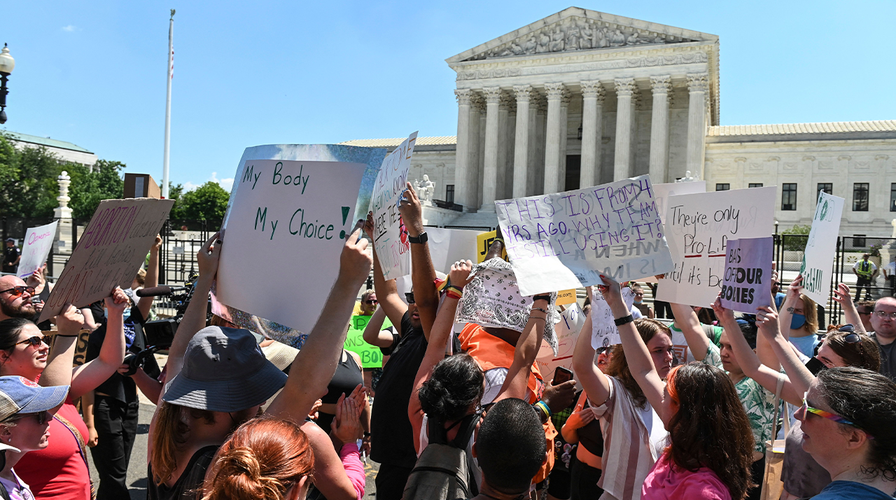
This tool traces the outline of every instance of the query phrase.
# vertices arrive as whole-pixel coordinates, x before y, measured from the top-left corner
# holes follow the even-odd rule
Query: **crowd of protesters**
[[[433,266],[419,199],[410,183],[399,206],[413,261],[409,290],[386,278],[369,237],[373,232],[372,218],[347,238],[339,258],[339,271],[320,316],[299,349],[279,349],[272,341],[216,317],[207,325],[207,300],[214,287],[224,239],[214,234],[197,253],[199,275],[162,369],[151,359],[134,371],[123,359],[146,348],[144,330],[154,300],[115,288],[103,301],[80,309],[69,304],[48,324],[34,323],[51,288],[41,270],[24,281],[14,275],[0,276],[0,499],[128,499],[127,469],[133,461],[145,462],[149,499],[362,499],[365,495],[365,455],[380,465],[375,478],[377,499],[757,499],[762,498],[891,499],[896,489],[896,297],[862,301],[841,283],[832,298],[843,307],[846,324],[820,325],[815,303],[804,294],[799,277],[783,290],[773,287],[773,304],[754,315],[737,315],[719,300],[701,307],[643,300],[645,287],[656,294],[657,284],[618,283],[606,276],[588,292],[587,303],[599,301],[612,315],[622,343],[598,348],[592,344],[593,303],[585,306],[586,317],[572,355],[572,374],[541,372],[536,359],[543,343],[552,344],[559,310],[554,292],[517,298],[530,305],[511,327],[456,321],[468,303],[490,304],[473,281],[482,270],[507,270],[499,234],[481,265],[464,259],[443,270]],[[360,314],[370,316],[363,338],[385,355],[381,372],[363,368],[357,355],[344,349],[348,323],[372,268],[374,288],[361,294]],[[131,456],[137,427],[138,391],[155,404],[146,457]],[[132,288],[157,286],[159,237]],[[776,437],[783,441],[782,492],[775,492],[769,472]],[[82,330],[91,330],[85,362],[75,366],[72,359]],[[854,269],[863,288],[877,270],[860,262]],[[92,485],[86,450],[90,449],[100,483]],[[635,304],[626,305],[624,287],[630,287]]]

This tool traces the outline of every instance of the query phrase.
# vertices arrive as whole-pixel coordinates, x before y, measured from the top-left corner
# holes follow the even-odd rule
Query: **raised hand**
[[[844,283],[840,283],[835,290],[832,299],[843,307],[847,305],[852,303],[850,287]]]
[[[452,286],[462,288],[470,282],[471,278],[470,274],[473,266],[471,260],[461,260],[452,264],[449,274],[449,280]]]
[[[399,202],[399,211],[405,226],[410,236],[415,237],[424,232],[422,217],[422,205],[414,188],[410,182],[406,182],[406,190]]]
[[[340,258],[340,265],[339,276],[337,281],[342,280],[350,284],[355,284],[359,287],[369,274],[372,264],[372,257],[367,251],[368,241],[360,237],[361,229],[357,228],[348,238],[343,248]]]
[[[197,254],[197,259],[200,276],[213,278],[217,272],[223,241],[219,239],[220,233],[216,232],[204,243]]]
[[[116,287],[110,295],[111,296],[105,298],[105,305],[111,315],[113,313],[122,314],[129,304],[129,300],[126,294],[122,291],[120,287]]]

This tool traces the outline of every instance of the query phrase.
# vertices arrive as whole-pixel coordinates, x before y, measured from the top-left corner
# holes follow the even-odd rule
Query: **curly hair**
[[[881,365],[880,350],[877,344],[870,336],[856,332],[859,337],[859,342],[847,343],[845,339],[852,332],[845,332],[833,331],[828,333],[824,340],[837,355],[839,355],[848,366],[862,368],[873,371],[879,371]]]
[[[880,373],[856,367],[843,367],[823,370],[817,375],[815,386],[821,396],[834,413],[855,423],[856,427],[864,431],[874,438],[868,440],[869,451],[866,456],[866,463],[862,467],[862,472],[871,478],[876,478],[881,475],[888,481],[896,481],[896,428],[893,424],[896,419],[896,384]],[[843,430],[852,429],[847,424],[837,423]]]
[[[484,376],[483,372],[476,360],[466,353],[459,353],[442,360],[434,367],[431,377],[418,389],[418,396],[423,410],[429,419],[445,422],[462,419],[468,412],[470,407],[482,397]]]
[[[607,369],[607,375],[612,376],[619,380],[629,393],[636,406],[643,408],[648,403],[642,389],[632,375],[629,368],[622,345],[618,343],[612,351],[613,355]],[[642,319],[635,320],[634,324],[645,345],[657,334],[664,334],[671,337],[669,328],[659,321],[652,319]]]
[[[299,483],[302,478],[313,474],[314,456],[307,437],[298,424],[291,421],[272,418],[257,418],[249,421],[238,428],[217,452],[204,482],[202,500],[255,500],[260,499],[283,500],[288,490]]]
[[[714,366],[694,362],[673,368],[667,379],[667,388],[671,401],[679,408],[668,424],[671,444],[668,450],[675,466],[694,472],[703,466],[711,469],[728,488],[732,499],[741,500],[746,497],[748,489],[752,486],[751,471],[754,442],[749,420],[738,396],[734,385],[726,373]]]

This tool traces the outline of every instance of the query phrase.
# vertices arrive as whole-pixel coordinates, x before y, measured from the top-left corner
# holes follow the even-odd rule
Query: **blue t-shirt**
[[[802,353],[806,356],[812,358],[815,354],[815,348],[820,342],[816,333],[801,337],[797,337],[791,336],[789,340]]]
[[[849,481],[838,480],[832,482],[827,486],[817,495],[812,497],[812,500],[893,500],[894,497],[884,493],[877,489],[861,483]]]

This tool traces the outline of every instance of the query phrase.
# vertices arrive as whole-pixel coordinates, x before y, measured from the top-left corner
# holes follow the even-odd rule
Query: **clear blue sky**
[[[417,129],[422,137],[456,134],[455,75],[444,59],[573,5],[567,2],[517,0],[513,2],[295,2],[251,2],[227,0],[197,2],[71,1],[4,0],[0,43],[7,42],[17,63],[10,79],[6,129],[73,142],[106,159],[126,162],[128,172],[149,173],[161,181],[169,8],[175,8],[175,72],[172,109],[171,182],[198,185],[208,180],[232,178],[244,147],[272,143],[333,143],[352,139],[402,137]],[[721,46],[721,120],[723,125],[896,119],[893,21],[896,17],[895,1],[774,1],[776,2],[612,1],[578,3],[578,7],[719,35]]]

